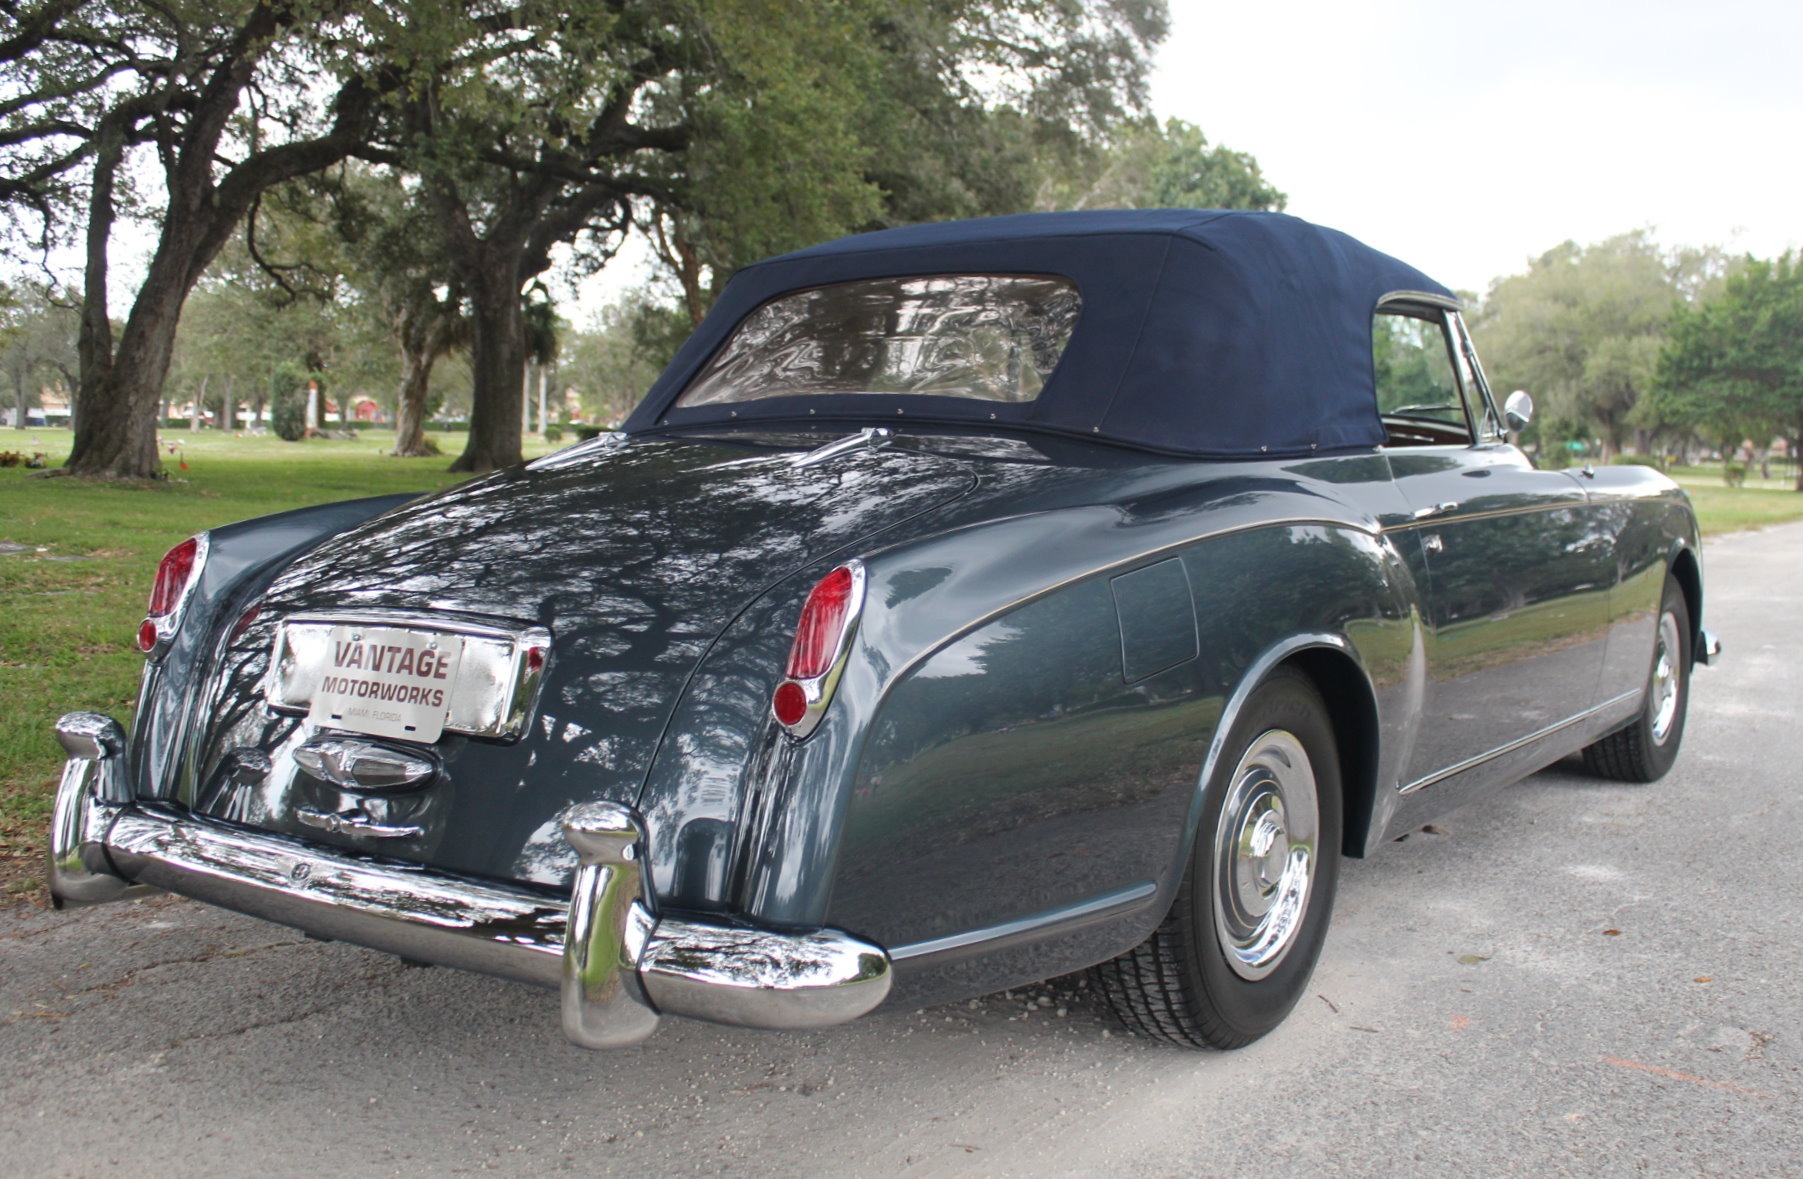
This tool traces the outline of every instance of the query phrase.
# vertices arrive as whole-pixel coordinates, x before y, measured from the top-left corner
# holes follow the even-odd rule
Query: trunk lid
[[[796,448],[768,439],[637,440],[626,446],[576,448],[404,507],[330,539],[283,571],[222,651],[204,694],[183,785],[184,799],[200,813],[375,854],[486,877],[563,887],[575,865],[558,825],[568,805],[602,798],[632,804],[687,679],[712,642],[745,607],[786,578],[850,550],[864,538],[965,495],[977,481],[964,461],[910,450],[857,448],[816,463],[797,464],[817,435]],[[320,774],[315,727],[303,716],[269,707],[271,652],[284,619],[440,618],[449,629],[549,636],[549,653],[517,738],[494,741],[448,731],[431,747],[372,736],[366,740],[427,753],[433,773],[395,788],[346,788]]]

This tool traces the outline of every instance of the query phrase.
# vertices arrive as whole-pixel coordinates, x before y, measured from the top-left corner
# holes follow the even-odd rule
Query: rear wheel
[[[1634,722],[1592,744],[1582,752],[1586,766],[1594,774],[1615,780],[1646,783],[1662,778],[1675,761],[1683,735],[1687,711],[1691,665],[1691,625],[1686,601],[1676,579],[1666,576],[1652,657],[1641,710]]]
[[[1302,996],[1324,941],[1336,886],[1342,819],[1340,766],[1327,711],[1312,683],[1298,672],[1280,669],[1253,692],[1231,730],[1206,799],[1192,854],[1170,913],[1144,944],[1094,969],[1099,988],[1128,1028],[1190,1047],[1234,1048],[1253,1042],[1277,1026]]]

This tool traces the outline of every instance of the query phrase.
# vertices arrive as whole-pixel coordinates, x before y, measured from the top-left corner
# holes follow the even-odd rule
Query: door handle
[[[1459,510],[1460,504],[1455,501],[1447,501],[1417,509],[1412,516],[1416,521],[1448,515]]]

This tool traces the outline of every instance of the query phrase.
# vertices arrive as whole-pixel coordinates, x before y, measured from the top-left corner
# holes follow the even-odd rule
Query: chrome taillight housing
[[[138,629],[136,641],[139,649],[147,655],[156,654],[166,647],[179,625],[183,611],[204,567],[208,549],[208,534],[203,532],[181,542],[168,551],[159,563],[149,600],[147,616]]]
[[[785,676],[772,694],[772,714],[783,729],[796,739],[806,738],[818,725],[837,688],[863,608],[866,582],[864,563],[854,560],[834,568],[813,587],[804,603],[785,669]]]

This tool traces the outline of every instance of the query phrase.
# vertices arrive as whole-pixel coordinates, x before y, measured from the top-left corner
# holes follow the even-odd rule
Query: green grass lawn
[[[179,451],[165,454],[171,480],[144,486],[95,484],[64,478],[34,479],[22,468],[0,468],[0,700],[0,883],[10,891],[35,894],[51,797],[63,756],[50,730],[58,715],[77,708],[105,711],[129,723],[141,662],[133,643],[156,565],[167,548],[194,532],[232,521],[311,504],[383,493],[442,489],[458,480],[444,470],[449,457],[403,460],[383,455],[390,436],[376,431],[355,442],[315,440],[299,444],[205,432],[170,431],[163,438]],[[1677,472],[1697,506],[1705,533],[1728,531],[1803,518],[1803,496],[1778,483],[1734,489],[1723,486],[1719,468],[1691,468]],[[0,430],[0,451],[45,451],[52,465],[62,462],[71,441],[68,430]],[[442,444],[454,453],[462,438],[452,434]],[[531,455],[551,448],[539,442],[528,446]]]
[[[164,433],[169,481],[143,485],[92,483],[65,478],[32,478],[25,468],[0,468],[0,884],[12,892],[35,892],[53,789],[64,756],[50,729],[58,715],[77,708],[107,712],[129,724],[142,660],[133,644],[157,563],[168,548],[194,532],[237,520],[317,503],[387,493],[441,489],[460,480],[444,470],[463,442],[461,434],[442,438],[447,456],[401,460],[382,454],[392,435],[373,431],[357,441],[314,440],[288,444],[272,437],[240,438],[215,431]],[[66,458],[72,437],[68,430],[0,428],[0,451],[45,452],[52,467]],[[528,439],[529,456],[551,448]]]
[[[1754,528],[1803,518],[1803,493],[1796,492],[1789,476],[1762,481],[1755,470],[1742,488],[1727,487],[1720,466],[1676,468],[1671,474],[1685,488],[1696,508],[1703,531],[1708,534]]]

